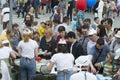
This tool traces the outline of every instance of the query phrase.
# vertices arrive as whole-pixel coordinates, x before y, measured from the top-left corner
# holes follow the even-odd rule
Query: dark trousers
[[[35,18],[38,18],[38,13],[39,9],[38,11],[39,6],[35,6],[37,7],[34,7],[35,11]]]
[[[72,7],[68,7],[67,14],[68,17],[70,17],[70,21],[72,21],[72,10],[73,12]]]
[[[46,13],[51,13],[51,3],[47,3],[46,6]]]
[[[7,22],[3,22],[3,30],[6,28],[5,23]]]
[[[17,10],[18,18],[20,17],[20,13],[22,13],[22,17],[24,17],[24,8],[22,4],[21,3],[19,7],[18,5],[18,12]]]

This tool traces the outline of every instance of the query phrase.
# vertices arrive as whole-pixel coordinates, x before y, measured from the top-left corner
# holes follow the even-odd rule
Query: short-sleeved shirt
[[[65,69],[72,69],[73,68],[74,60],[74,56],[72,54],[68,53],[56,53],[58,54],[54,54],[51,59],[50,61],[55,63],[58,71],[61,71]]]
[[[90,53],[93,57],[92,62],[94,63],[92,64],[100,62],[105,61],[107,54],[108,52],[109,54],[110,50],[109,46],[105,44],[102,49],[101,52],[97,49],[96,45],[95,45],[91,48]],[[100,53],[100,57],[99,55]],[[99,57],[98,58],[98,56],[99,56]]]
[[[114,64],[109,64],[105,61],[104,61],[100,63],[102,64],[101,65],[103,68],[103,75],[106,76],[112,76],[113,74],[111,72],[117,71],[116,65]]]
[[[11,48],[7,47],[3,47],[1,48],[0,49],[0,59],[10,58],[9,57],[12,50]]]
[[[11,19],[9,18],[10,14],[10,8],[8,7],[6,7],[2,9],[1,15],[3,16],[3,20],[1,21],[5,22]]]
[[[22,49],[21,54],[22,57],[34,58],[35,54],[34,56],[34,50],[38,48],[38,46],[37,42],[31,39],[29,39],[29,42],[24,42],[23,40],[19,42],[18,47],[18,48]]]

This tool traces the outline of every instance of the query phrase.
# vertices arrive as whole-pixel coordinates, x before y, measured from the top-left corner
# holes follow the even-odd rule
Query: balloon
[[[77,0],[76,3],[76,7],[80,10],[85,11],[85,10],[87,7],[86,0]]]
[[[88,7],[92,7],[96,4],[96,0],[86,0],[87,4]]]
[[[120,2],[117,7],[118,7],[119,10],[120,8]]]

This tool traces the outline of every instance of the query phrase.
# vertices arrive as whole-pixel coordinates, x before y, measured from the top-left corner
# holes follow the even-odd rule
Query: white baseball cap
[[[91,56],[89,55],[85,55],[87,56],[82,56],[78,57],[75,61],[75,65],[78,66],[88,66],[89,65],[91,60]]]
[[[115,55],[114,59],[118,59],[120,56],[120,49],[118,49],[115,51]]]
[[[9,41],[7,40],[3,40],[2,43],[3,44],[9,43]]]
[[[92,29],[90,31],[89,29],[88,35],[92,35],[97,34],[96,30]]]

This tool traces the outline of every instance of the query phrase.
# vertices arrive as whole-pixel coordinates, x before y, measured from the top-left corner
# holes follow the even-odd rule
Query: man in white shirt
[[[90,39],[87,44],[87,54],[91,54],[88,52],[90,52],[91,48],[95,45],[98,38],[97,33],[94,29],[92,31],[91,29],[88,33]]]
[[[8,4],[6,2],[5,6],[6,7],[2,9],[1,16],[1,21],[3,24],[3,29],[5,29],[5,23],[11,19],[9,19],[10,13],[10,9]]]

